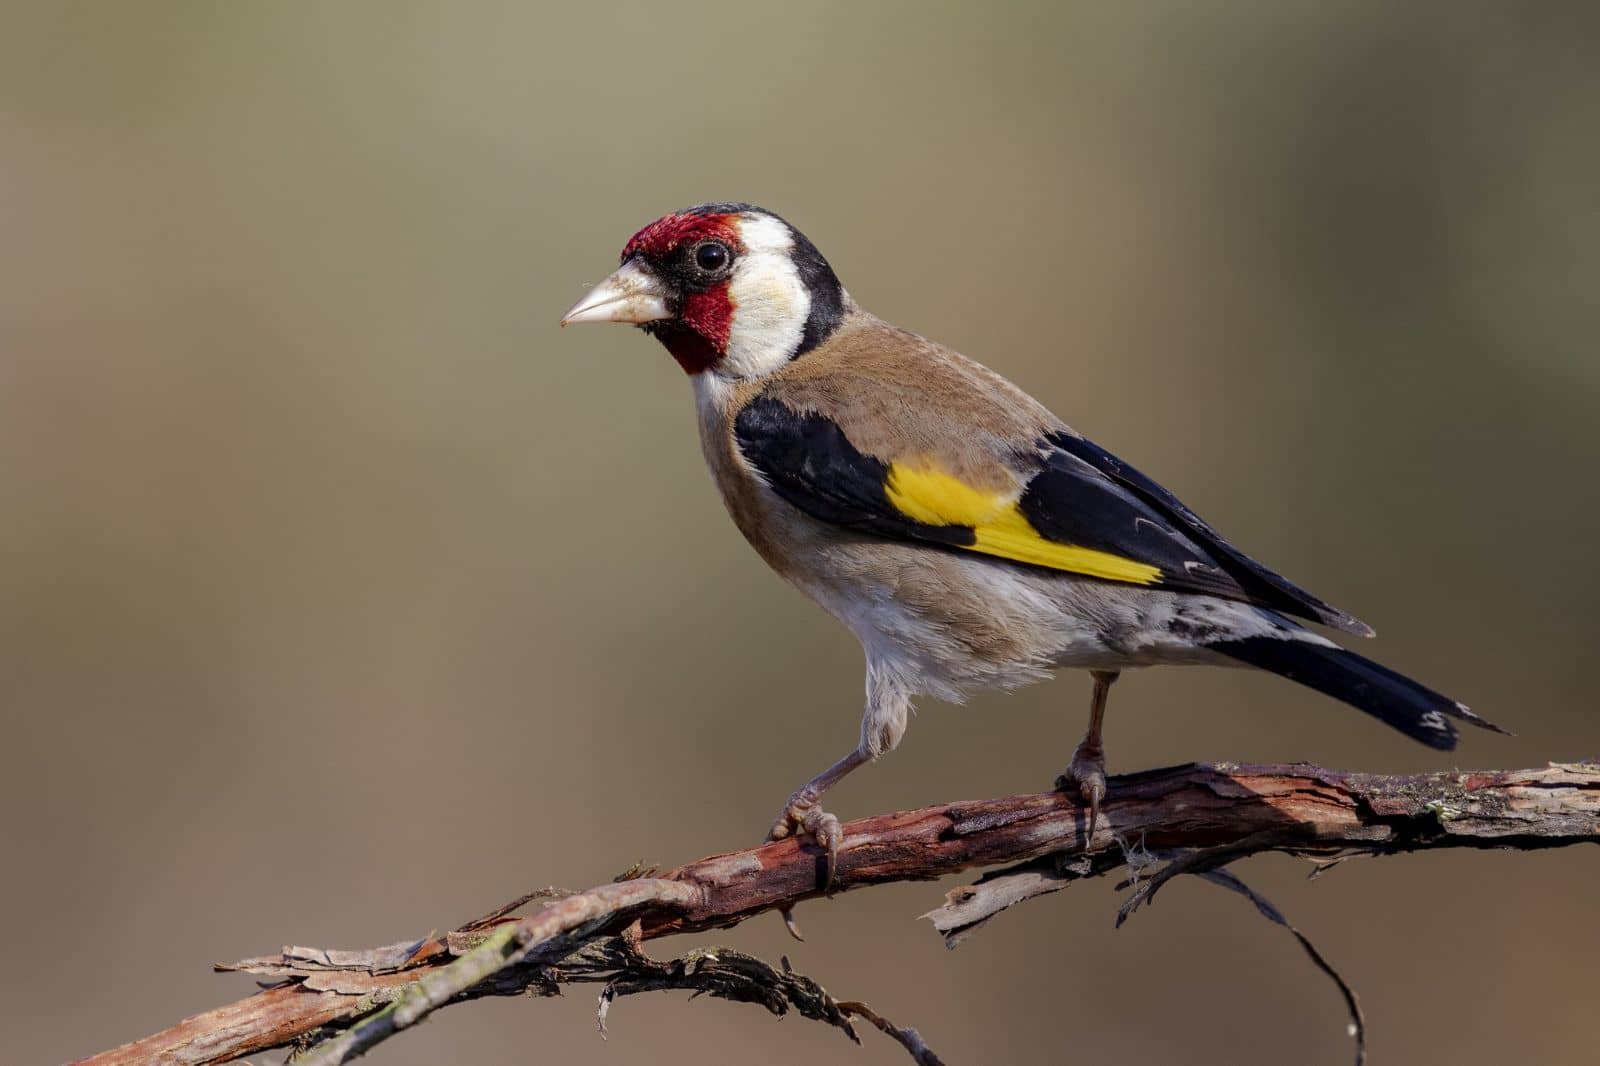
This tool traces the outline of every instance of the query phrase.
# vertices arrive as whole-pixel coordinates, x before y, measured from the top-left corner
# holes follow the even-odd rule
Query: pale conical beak
[[[590,322],[613,322],[640,324],[666,319],[672,317],[665,288],[653,272],[636,259],[632,259],[597,285],[563,316],[560,325]]]

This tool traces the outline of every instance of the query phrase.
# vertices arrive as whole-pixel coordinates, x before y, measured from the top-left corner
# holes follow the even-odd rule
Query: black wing
[[[1048,438],[1048,443],[1065,455],[1082,462],[1165,517],[1195,542],[1203,546],[1244,594],[1236,597],[1361,636],[1374,636],[1374,630],[1365,623],[1318,598],[1238,550],[1168,490],[1108,452],[1084,438],[1067,433],[1055,433]]]
[[[1018,563],[1125,583],[1210,595],[1256,604],[1361,633],[1371,631],[1238,552],[1168,492],[1088,442],[1064,432],[1051,435],[1024,453],[997,454],[971,438],[963,441],[968,463],[985,458],[1021,484],[1020,493],[996,495],[929,465],[925,456],[903,462],[860,452],[841,425],[816,412],[801,413],[772,397],[758,397],[742,410],[735,421],[735,438],[742,454],[780,497],[817,520],[882,536],[983,553]]]

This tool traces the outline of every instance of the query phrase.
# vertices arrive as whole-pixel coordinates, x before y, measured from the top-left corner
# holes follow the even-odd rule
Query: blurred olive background
[[[293,943],[357,947],[449,927],[531,887],[601,882],[637,860],[669,864],[758,840],[789,791],[855,742],[861,654],[850,635],[767,572],[727,520],[699,459],[688,384],[663,350],[633,331],[555,324],[642,223],[697,200],[747,198],[783,213],[817,241],[861,303],[1006,372],[1079,428],[1168,484],[1254,554],[1377,626],[1373,653],[1515,728],[1516,740],[1471,731],[1455,756],[1432,753],[1341,705],[1267,676],[1200,670],[1141,673],[1120,684],[1108,732],[1114,770],[1202,759],[1312,761],[1377,771],[1540,764],[1600,754],[1591,685],[1600,445],[1600,10],[1589,4],[528,4],[45,3],[0,8],[0,674],[6,1061],[54,1061],[120,1043],[251,990],[208,964]],[[1193,881],[1118,932],[1109,881],[1028,905],[951,954],[917,916],[950,885],[896,886],[803,907],[807,944],[789,943],[775,917],[709,939],[776,957],[920,1030],[952,1062],[1345,1062],[1350,1050],[1338,997],[1285,936],[1237,898]],[[1310,886],[1302,863],[1265,858],[1240,870],[1318,941],[1362,993],[1380,1063],[1592,1062],[1600,853],[1436,854],[1352,864]],[[817,1024],[676,994],[620,1003],[603,1043],[582,987],[562,999],[455,1008],[377,1053],[381,1062],[901,1062],[875,1032],[859,1050]],[[928,700],[901,750],[833,795],[842,816],[1048,786],[1083,728],[1088,680],[1076,676],[957,709]]]

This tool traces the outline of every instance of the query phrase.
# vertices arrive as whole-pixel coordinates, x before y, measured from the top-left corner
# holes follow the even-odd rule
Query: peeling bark
[[[1177,873],[1207,874],[1246,855],[1273,852],[1330,859],[1440,848],[1538,849],[1600,842],[1600,763],[1580,763],[1517,771],[1470,771],[1404,776],[1347,773],[1306,765],[1190,765],[1113,778],[1093,840],[1083,840],[1086,814],[1067,793],[1047,793],[943,804],[848,823],[832,893],[888,882],[931,879],[973,868],[1009,865],[956,892],[929,917],[952,946],[1002,910],[1075,881],[1132,865],[1138,878],[1152,862],[1171,860],[1130,898],[1128,911]],[[308,1062],[343,1062],[444,1005],[485,995],[548,994],[563,981],[605,981],[613,996],[656,987],[690,987],[816,1016],[850,1032],[849,1015],[866,1018],[923,1062],[938,1062],[916,1033],[883,1020],[862,1004],[837,1002],[808,980],[729,951],[701,952],[698,963],[655,963],[637,950],[646,938],[721,928],[818,896],[825,857],[816,847],[792,839],[700,860],[646,878],[637,876],[575,894],[549,890],[529,894],[449,933],[366,951],[345,952],[296,947],[217,968],[279,978],[282,982],[237,1002],[195,1015],[160,1033],[80,1061],[105,1066],[156,1061],[178,1064],[217,1064],[279,1046],[310,1047]],[[527,918],[509,915],[532,905]]]

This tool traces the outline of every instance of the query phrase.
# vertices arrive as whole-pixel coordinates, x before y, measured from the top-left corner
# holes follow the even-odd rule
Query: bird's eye
[[[694,254],[695,263],[702,270],[708,273],[714,273],[725,267],[731,258],[729,250],[725,245],[717,242],[706,242],[697,247]]]

